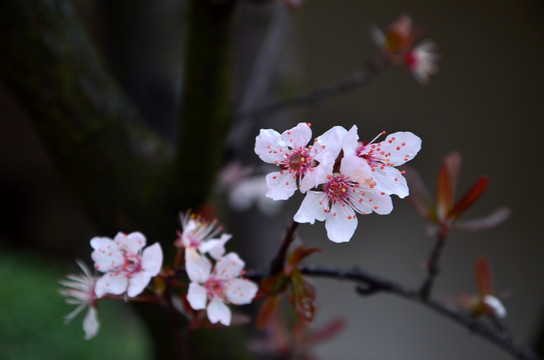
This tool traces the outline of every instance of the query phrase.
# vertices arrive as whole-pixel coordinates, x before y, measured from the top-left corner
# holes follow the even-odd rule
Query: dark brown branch
[[[420,296],[420,291],[416,289],[411,289],[403,286],[395,282],[361,270],[356,268],[350,269],[346,269],[315,266],[303,266],[300,270],[304,275],[330,278],[335,279],[353,281],[358,283],[357,292],[361,295],[366,296],[383,292],[399,296],[421,304],[450,319],[469,330],[473,333],[489,341],[519,359],[524,360],[539,360],[540,358],[534,351],[516,342],[501,325],[499,328],[495,323],[492,327],[485,322],[458,308],[446,303],[430,298],[424,298]],[[246,275],[248,278],[256,281],[264,278],[264,273],[247,271]],[[495,319],[494,322],[499,321]]]
[[[440,259],[445,243],[446,239],[446,235],[441,231],[438,235],[437,240],[428,260],[426,265],[428,274],[426,279],[420,289],[420,295],[424,300],[429,298],[434,284],[434,280],[440,271],[439,267],[439,263]]]
[[[294,233],[299,223],[293,221],[293,222],[286,232],[285,236],[278,253],[271,263],[270,267],[269,276],[275,275],[279,273],[283,270],[285,264],[287,251],[290,245],[294,239]]]
[[[281,101],[267,105],[246,113],[239,115],[239,118],[245,119],[248,118],[257,118],[267,116],[299,106],[313,105],[325,99],[345,93],[368,83],[372,78],[382,72],[388,65],[386,59],[380,59],[368,63],[364,69],[354,73],[344,79],[320,89],[316,90]]]

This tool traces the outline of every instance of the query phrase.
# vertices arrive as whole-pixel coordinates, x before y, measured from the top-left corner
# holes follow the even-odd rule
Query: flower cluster
[[[90,339],[96,335],[99,329],[99,324],[96,312],[96,301],[108,294],[117,295],[125,294],[129,297],[134,297],[141,294],[152,278],[160,272],[162,266],[163,256],[161,246],[156,243],[142,251],[146,243],[145,236],[137,231],[129,234],[118,233],[113,240],[105,237],[95,237],[89,242],[94,250],[91,255],[97,271],[104,273],[101,277],[94,276],[84,263],[77,261],[84,274],[67,274],[67,279],[60,282],[65,288],[58,292],[67,297],[66,303],[78,305],[76,309],[65,318],[67,323],[86,307],[90,308],[83,322],[83,327],[86,339]]]
[[[185,250],[185,268],[190,281],[187,300],[193,310],[206,310],[209,321],[213,324],[220,323],[227,326],[231,324],[232,313],[226,304],[242,305],[251,303],[257,292],[258,288],[256,284],[246,279],[241,278],[245,264],[236,253],[232,252],[225,254],[224,244],[231,238],[231,234],[223,234],[218,238],[212,238],[219,233],[221,228],[217,226],[216,221],[210,222],[197,215],[186,214],[181,216],[183,229],[178,240],[174,244],[179,247],[183,246]],[[212,270],[212,262],[206,257],[208,253],[216,262]]]
[[[391,134],[383,141],[377,141],[379,136],[370,142],[360,141],[357,132],[357,127],[353,126],[349,131],[340,126],[336,126],[315,139],[312,145],[307,145],[312,137],[310,124],[300,122],[297,126],[280,134],[273,129],[262,129],[256,139],[255,152],[264,161],[278,166],[280,171],[269,173],[266,178],[269,189],[267,196],[275,200],[284,200],[292,196],[297,189],[306,195],[294,219],[297,223],[313,223],[317,220],[325,222],[328,238],[335,242],[346,242],[350,240],[357,226],[356,212],[365,215],[374,212],[378,214],[389,214],[393,207],[390,195],[394,194],[402,198],[409,194],[408,187],[402,172],[395,168],[412,159],[421,148],[421,139],[410,132],[399,132]]]
[[[375,26],[371,29],[371,35],[376,44],[381,48],[387,61],[393,65],[403,65],[407,67],[418,81],[423,84],[428,83],[429,77],[438,71],[437,63],[441,57],[436,52],[436,45],[430,40],[423,40],[416,45],[416,42],[423,32],[419,29],[414,27],[410,16],[403,14],[395,22],[390,25],[385,33]]]

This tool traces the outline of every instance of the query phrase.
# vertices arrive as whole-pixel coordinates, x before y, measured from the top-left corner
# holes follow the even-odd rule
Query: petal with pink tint
[[[187,248],[185,254],[185,265],[187,273],[189,278],[192,282],[203,283],[209,278],[211,271],[212,265],[210,261],[205,257],[198,254],[195,249]]]
[[[202,286],[194,282],[190,283],[187,295],[187,300],[191,306],[195,310],[201,310],[206,308],[207,298],[207,293],[206,289]]]
[[[100,298],[105,294],[109,294],[118,295],[122,294],[126,291],[128,284],[128,279],[124,272],[120,272],[114,273],[110,272],[105,274],[97,280],[95,288],[95,292],[96,296]]]
[[[410,132],[396,132],[388,135],[386,139],[381,142],[381,148],[383,152],[391,154],[388,157],[389,163],[395,166],[401,165],[415,157],[421,148],[422,141],[418,136]]]
[[[124,263],[124,258],[122,254],[119,250],[118,245],[114,243],[111,239],[104,237],[95,237],[90,240],[91,246],[94,250],[91,255],[92,260],[95,262],[95,267],[98,271],[105,272],[110,271],[108,270],[121,265]]]
[[[211,323],[215,323],[219,322],[222,324],[227,326],[230,325],[231,319],[231,312],[229,308],[219,299],[214,299],[208,304],[207,309],[207,316]]]
[[[230,252],[221,258],[217,260],[215,267],[214,272],[217,277],[221,279],[232,279],[238,277],[241,273],[242,269],[244,268],[245,264],[236,253]]]
[[[293,195],[297,188],[296,180],[290,172],[286,170],[279,172],[275,172],[269,173],[266,177],[266,182],[269,189],[265,196],[274,200],[285,200],[289,198]]]
[[[139,272],[129,277],[128,282],[127,294],[130,298],[136,296],[143,292],[145,288],[149,283],[152,277],[149,273],[143,272]]]
[[[302,202],[300,207],[294,217],[294,221],[301,223],[307,223],[314,224],[315,220],[322,221],[326,219],[327,214],[326,209],[328,212],[329,204],[326,193],[319,191],[308,191],[305,197]]]
[[[329,240],[338,243],[349,242],[357,227],[358,222],[353,209],[349,206],[343,206],[338,203],[332,205],[329,215],[326,218],[325,226]]]
[[[288,146],[292,148],[297,149],[301,147],[306,147],[312,136],[312,132],[310,128],[307,123],[300,123],[293,128],[282,133],[281,140]]]
[[[373,177],[377,184],[377,187],[386,193],[390,195],[396,195],[401,198],[404,198],[409,195],[409,190],[406,179],[401,172],[397,169],[393,167],[386,166],[382,169],[380,169],[373,172]]]
[[[129,234],[124,234],[120,232],[115,236],[114,241],[115,243],[119,244],[119,246],[129,254],[136,254],[145,246],[146,242],[146,238],[142,233],[138,232],[133,232]]]
[[[247,304],[251,303],[257,292],[258,286],[254,283],[250,281],[243,279],[231,279],[226,285],[225,294],[228,301],[236,305],[240,305]]]
[[[90,307],[83,321],[83,329],[85,333],[85,340],[88,340],[92,338],[97,334],[100,327],[100,325],[97,316],[97,312],[95,308],[91,307]]]
[[[157,275],[160,271],[162,267],[163,259],[163,254],[162,249],[159,243],[155,243],[144,250],[142,254],[142,266],[144,271],[151,276]]]
[[[259,134],[256,138],[256,142],[254,150],[257,155],[265,162],[274,164],[283,160],[283,156],[284,152],[288,151],[287,145],[282,141],[279,133],[271,129],[261,129]]]

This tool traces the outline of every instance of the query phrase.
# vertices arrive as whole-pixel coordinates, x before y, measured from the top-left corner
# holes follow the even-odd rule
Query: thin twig
[[[278,253],[271,263],[270,268],[269,275],[271,276],[275,275],[279,273],[283,270],[287,251],[290,245],[294,239],[294,233],[298,225],[294,220],[289,228],[286,233],[283,241]]]
[[[273,103],[239,115],[238,117],[243,119],[250,118],[255,118],[267,116],[298,106],[309,105],[313,105],[327,98],[342,94],[368,83],[372,77],[380,73],[389,65],[385,59],[381,58],[374,61],[368,62],[365,68],[352,74],[346,78],[322,88],[299,95],[292,98]]]
[[[439,265],[439,261],[445,244],[446,236],[442,231],[438,235],[437,241],[433,249],[427,262],[427,271],[428,275],[426,279],[420,289],[420,296],[424,299],[428,299],[430,296],[433,287],[434,281],[440,270]]]
[[[516,342],[514,338],[510,336],[503,326],[497,326],[498,319],[493,320],[492,326],[464,311],[452,305],[435,299],[422,297],[420,290],[407,288],[395,282],[361,270],[356,268],[350,269],[346,269],[315,266],[303,266],[300,269],[303,274],[310,276],[315,276],[358,282],[357,292],[362,295],[366,296],[380,292],[384,292],[399,296],[421,304],[452,320],[471,331],[474,334],[486,339],[501,348],[515,357],[522,360],[540,360],[540,357],[532,350]],[[248,271],[246,275],[249,278],[256,281],[261,279],[265,276],[263,272]]]

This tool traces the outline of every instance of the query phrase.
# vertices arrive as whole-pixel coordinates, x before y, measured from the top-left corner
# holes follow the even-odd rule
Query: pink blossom
[[[210,221],[198,215],[188,212],[185,214],[180,214],[181,223],[183,228],[183,233],[179,234],[179,238],[175,241],[174,245],[177,247],[192,248],[197,249],[202,254],[208,253],[215,259],[219,259],[225,252],[224,244],[233,236],[230,234],[223,234],[218,238],[214,237],[221,232],[222,227],[217,224],[217,220]]]
[[[421,139],[417,136],[410,132],[397,132],[389,135],[384,141],[376,142],[377,138],[366,144],[360,142],[357,133],[357,127],[354,125],[345,137],[343,146],[344,156],[354,162],[361,161],[359,175],[355,174],[351,178],[357,181],[364,181],[360,174],[367,175],[369,169],[372,179],[377,183],[377,187],[387,194],[390,195],[394,194],[402,198],[409,196],[409,191],[406,180],[402,172],[395,168],[414,158],[421,148]],[[352,159],[355,157],[359,158],[363,160]]]
[[[258,289],[257,285],[248,280],[240,278],[245,264],[236,253],[231,252],[218,259],[213,270],[211,262],[204,256],[200,255],[193,249],[187,249],[185,254],[186,258],[186,268],[188,276],[191,281],[186,299],[194,310],[201,310],[206,309],[208,318],[212,324],[219,322],[226,326],[230,325],[232,315],[230,310],[226,303],[238,305],[249,304],[255,296]]]
[[[405,53],[404,60],[405,64],[417,80],[422,84],[427,84],[429,81],[429,77],[438,71],[438,66],[437,64],[440,58],[436,51],[436,46],[431,40],[427,40],[416,46]]]
[[[83,328],[86,340],[93,338],[98,332],[100,325],[97,316],[97,312],[96,301],[98,297],[95,293],[95,288],[98,277],[94,276],[86,265],[80,261],[76,261],[83,273],[78,275],[74,274],[69,274],[66,276],[67,280],[60,281],[60,285],[66,287],[58,292],[67,298],[66,303],[75,305],[79,305],[71,313],[65,316],[65,323],[69,322],[85,308],[88,307],[89,309],[83,321]]]
[[[341,147],[341,140],[347,131],[339,126],[334,127],[315,139],[313,145],[307,146],[312,136],[310,124],[300,122],[297,126],[280,134],[273,129],[262,129],[256,139],[255,152],[263,161],[279,166],[281,170],[267,175],[266,179],[269,190],[265,195],[275,200],[285,200],[292,196],[298,187],[304,193],[318,184],[316,179],[321,176],[322,170],[320,164],[326,153],[335,158],[339,154]]]
[[[129,234],[118,233],[113,240],[105,237],[94,237],[90,242],[94,250],[91,255],[95,263],[95,268],[99,271],[105,274],[97,280],[95,291],[97,296],[101,297],[105,294],[110,294],[119,295],[126,292],[129,297],[133,297],[141,293],[150,281],[152,277],[156,276],[160,271],[162,266],[163,256],[162,250],[158,242],[142,250],[146,243],[146,239],[144,235],[138,232],[134,232]]]
[[[339,169],[335,169],[335,161],[330,157],[324,158],[322,163],[325,170],[322,177],[317,180],[319,184],[323,184],[321,191],[308,191],[299,209],[293,218],[296,222],[313,224],[315,220],[324,221],[328,237],[332,242],[346,242],[350,240],[354,233],[358,223],[356,212],[364,215],[374,212],[380,214],[389,214],[393,208],[391,199],[387,194],[376,186],[376,182],[372,180],[370,172],[365,173],[365,168],[361,166],[361,158],[354,156],[342,158]]]

